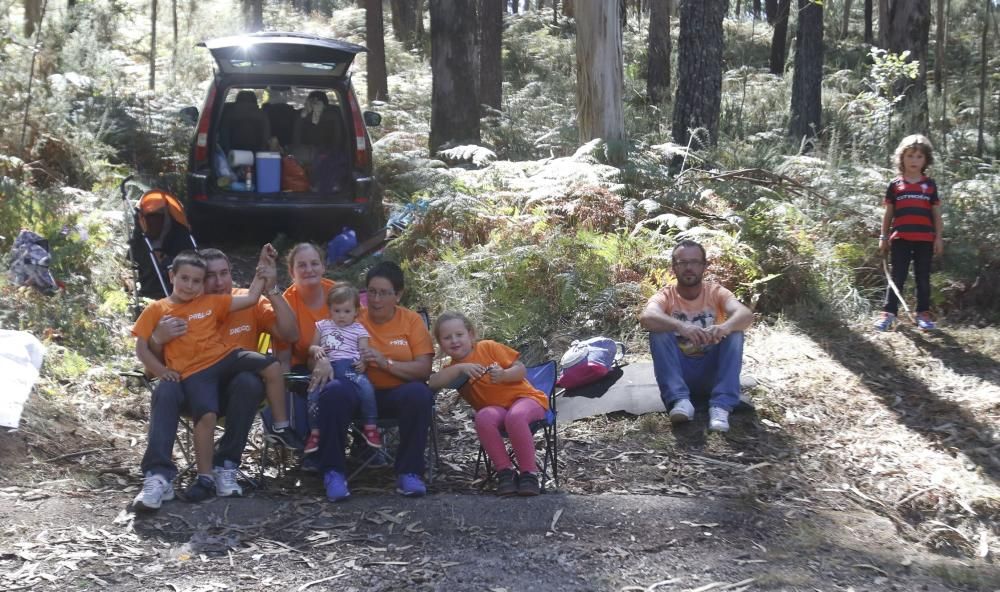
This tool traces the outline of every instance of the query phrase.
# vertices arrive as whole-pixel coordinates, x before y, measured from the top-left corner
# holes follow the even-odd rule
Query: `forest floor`
[[[751,330],[746,363],[757,379],[755,413],[735,415],[729,435],[707,434],[703,415],[689,426],[673,427],[661,414],[600,416],[560,427],[560,489],[534,499],[497,499],[472,478],[475,438],[465,408],[445,396],[439,406],[442,459],[428,498],[413,501],[394,495],[390,471],[376,469],[363,473],[345,504],[326,503],[318,477],[293,470],[264,490],[195,506],[176,501],[147,517],[124,511],[141,484],[137,468],[143,446],[148,394],[136,389],[110,401],[93,398],[86,382],[64,385],[64,397],[32,396],[21,430],[0,433],[0,587],[6,590],[106,589],[117,590],[510,590],[999,590],[1000,570],[996,565],[1000,502],[997,427],[1000,423],[1000,330],[950,327],[930,336],[908,328],[884,335],[842,325],[797,325],[785,319]],[[254,471],[256,452],[250,449],[248,470]]]
[[[47,384],[30,398],[20,430],[0,432],[0,590],[108,589],[113,590],[642,590],[706,592],[710,590],[1000,590],[1000,329],[943,325],[939,332],[922,333],[908,325],[881,335],[864,326],[787,317],[758,323],[747,335],[746,368],[756,379],[754,412],[734,415],[729,434],[708,434],[703,412],[689,425],[675,427],[661,414],[599,416],[559,426],[560,489],[535,498],[498,499],[472,475],[477,442],[466,407],[447,395],[438,402],[441,460],[428,497],[414,501],[394,495],[391,471],[372,468],[352,483],[352,498],[338,505],[325,502],[319,477],[292,469],[262,490],[194,506],[174,500],[153,515],[133,515],[125,509],[141,485],[138,466],[145,439],[149,392],[122,383],[107,394],[113,371],[95,367],[68,384]],[[258,460],[257,441],[248,448],[245,468],[253,475]]]

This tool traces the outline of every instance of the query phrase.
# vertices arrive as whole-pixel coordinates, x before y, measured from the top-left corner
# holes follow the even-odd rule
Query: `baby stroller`
[[[159,299],[171,294],[172,288],[169,280],[168,269],[174,257],[182,251],[197,248],[182,204],[174,195],[159,189],[151,189],[129,176],[120,185],[125,215],[125,224],[128,240],[128,256],[133,272],[133,312],[137,315],[141,310],[140,298]],[[132,201],[137,194],[139,199]]]

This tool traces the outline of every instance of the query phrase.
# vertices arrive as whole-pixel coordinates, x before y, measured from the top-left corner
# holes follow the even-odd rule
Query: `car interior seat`
[[[225,151],[236,150],[266,150],[271,133],[269,119],[258,107],[256,95],[252,90],[242,90],[237,93],[234,104],[227,104],[223,112],[219,142]]]

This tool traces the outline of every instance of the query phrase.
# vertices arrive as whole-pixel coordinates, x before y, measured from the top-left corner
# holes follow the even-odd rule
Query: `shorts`
[[[277,361],[271,356],[240,349],[236,349],[214,364],[182,380],[181,385],[191,412],[192,419],[196,422],[206,413],[213,413],[218,416],[220,412],[220,392],[232,378],[241,372],[251,372],[258,373]]]

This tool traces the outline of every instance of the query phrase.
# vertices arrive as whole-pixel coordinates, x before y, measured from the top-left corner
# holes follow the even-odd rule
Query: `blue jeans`
[[[398,419],[399,441],[395,462],[395,469],[398,474],[411,473],[423,475],[425,467],[425,451],[433,406],[434,394],[427,385],[421,382],[410,382],[396,387],[377,391],[378,417]],[[360,397],[357,388],[349,381],[335,378],[323,388],[319,400],[319,428],[321,433],[318,454],[321,471],[335,470],[341,473],[346,473],[345,451],[347,444],[347,428],[360,409]]]
[[[172,454],[180,415],[190,415],[190,403],[180,382],[160,381],[153,391],[147,445],[141,464],[143,474],[159,474],[169,481],[173,480],[177,473]],[[219,404],[226,421],[224,434],[218,441],[213,462],[215,466],[224,466],[226,461],[239,466],[251,427],[265,393],[262,381],[255,373],[241,372],[226,383]]]
[[[354,360],[336,360],[331,363],[336,379],[349,381],[355,385],[360,405],[360,416],[366,425],[375,423],[377,419],[377,406],[374,388],[365,374],[356,372],[353,366]],[[307,406],[309,426],[310,430],[319,429],[319,400],[322,389],[317,389],[307,394]]]
[[[740,381],[744,336],[743,332],[733,332],[719,343],[708,348],[701,357],[689,356],[681,352],[674,332],[650,332],[650,345],[655,375],[665,407],[668,411],[676,401],[691,398],[692,391],[699,393],[705,392],[710,393],[710,405],[730,411],[739,403]]]

